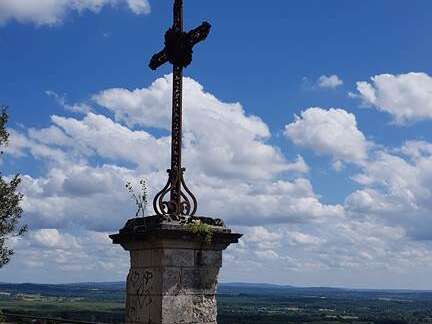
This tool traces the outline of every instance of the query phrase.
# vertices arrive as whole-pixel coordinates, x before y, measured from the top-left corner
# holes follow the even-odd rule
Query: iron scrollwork
[[[173,172],[171,169],[167,170],[168,174],[168,181],[164,188],[156,195],[153,204],[154,209],[158,216],[162,216],[165,220],[172,221],[181,221],[182,216],[194,216],[197,209],[197,200],[185,183],[183,175],[185,168],[182,168],[180,172]],[[180,199],[172,199],[173,193],[178,194]],[[179,191],[175,190],[180,187]]]

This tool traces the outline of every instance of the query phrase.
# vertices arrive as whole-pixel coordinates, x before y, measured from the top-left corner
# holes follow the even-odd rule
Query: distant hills
[[[398,289],[368,289],[346,288],[324,287],[301,287],[289,285],[283,285],[264,283],[229,282],[219,283],[219,287],[224,289],[228,288],[243,289],[259,289],[298,290],[342,291],[380,292],[397,293],[403,292],[410,293],[408,292],[427,293],[432,293],[432,290],[420,290]],[[36,289],[44,288],[48,290],[65,289],[111,289],[115,290],[125,289],[127,283],[120,281],[116,282],[80,282],[76,283],[54,284],[23,283],[14,283],[0,282],[0,289],[10,288],[11,289],[15,288]]]
[[[238,287],[257,288],[275,288],[273,289],[281,288],[279,289],[288,288],[295,288],[294,286],[288,285],[266,284],[268,283],[246,283],[238,282],[235,282],[231,283],[221,283],[220,285],[228,287]]]
[[[402,295],[406,298],[413,299],[428,299],[432,300],[432,291],[398,290],[385,290],[330,288],[326,287],[311,287],[309,288],[286,285],[280,285],[261,283],[247,283],[235,282],[233,283],[221,283],[218,288],[218,294],[223,295],[261,295],[274,296],[297,297],[344,298],[365,299],[394,298]],[[23,283],[19,284],[9,283],[0,283],[0,292],[15,294],[21,293],[28,294],[39,294],[49,296],[63,296],[65,297],[78,296],[90,298],[97,298],[103,295],[109,295],[115,298],[122,298],[125,290],[125,282],[85,282],[81,283],[59,284],[43,284]]]

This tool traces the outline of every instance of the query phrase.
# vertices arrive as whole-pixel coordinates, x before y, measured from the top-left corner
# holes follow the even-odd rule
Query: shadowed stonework
[[[212,239],[209,243],[201,233],[192,233],[184,224],[162,223],[157,222],[158,216],[131,219],[119,233],[110,236],[115,244],[121,244],[124,249],[130,252],[131,258],[131,265],[127,281],[126,323],[139,323],[152,324],[159,323],[168,324],[183,323],[187,324],[216,323],[217,312],[216,297],[217,277],[222,264],[222,251],[232,243],[236,243],[241,236],[222,226],[212,226]]]

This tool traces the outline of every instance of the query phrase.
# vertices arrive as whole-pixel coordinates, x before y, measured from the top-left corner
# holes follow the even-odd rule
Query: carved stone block
[[[152,250],[132,250],[131,252],[130,250],[131,262],[131,267],[151,267],[152,265]]]
[[[161,275],[161,271],[157,268],[138,268],[132,267],[129,272],[127,279],[127,294],[130,295],[156,295],[160,294],[161,290],[162,280]]]
[[[222,251],[220,250],[195,250],[195,261],[196,265],[201,266],[218,267],[219,269],[222,265]]]
[[[174,296],[182,294],[182,272],[180,267],[165,267],[160,269],[161,273],[162,281],[162,288],[161,295],[170,295]]]
[[[186,249],[180,248],[177,249],[173,248],[165,248],[157,249],[153,251],[153,265],[167,266],[188,267],[194,267],[194,250],[190,249]]]
[[[217,277],[219,272],[219,268],[206,268],[199,267],[195,268],[186,268],[182,269],[182,284],[183,291],[188,294],[215,294],[217,285]]]

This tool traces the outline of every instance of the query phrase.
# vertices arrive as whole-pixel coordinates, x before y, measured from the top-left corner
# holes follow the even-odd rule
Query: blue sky
[[[262,281],[303,285],[330,285],[350,287],[431,288],[430,272],[431,222],[432,148],[430,131],[432,112],[431,44],[428,40],[432,25],[428,15],[432,7],[429,1],[361,1],[307,1],[275,1],[269,4],[247,1],[185,2],[185,19],[188,30],[208,19],[214,27],[208,39],[195,49],[193,64],[185,70],[186,160],[192,184],[201,202],[201,213],[225,218],[230,225],[246,234],[241,244],[228,250],[222,278],[226,281]],[[125,180],[145,177],[155,189],[163,182],[163,170],[168,166],[169,65],[153,73],[147,66],[150,57],[163,46],[163,34],[171,23],[171,1],[119,0],[58,2],[22,0],[23,7],[9,0],[0,5],[0,102],[10,105],[12,141],[2,167],[8,175],[19,171],[26,177],[23,184],[25,219],[33,229],[24,240],[11,240],[18,252],[14,261],[2,270],[4,281],[56,281],[121,280],[128,269],[115,263],[117,259],[128,260],[122,251],[110,246],[105,234],[116,231],[133,212],[133,203],[122,190]],[[275,268],[264,278],[259,273],[271,261]],[[413,278],[424,278],[421,284]]]

